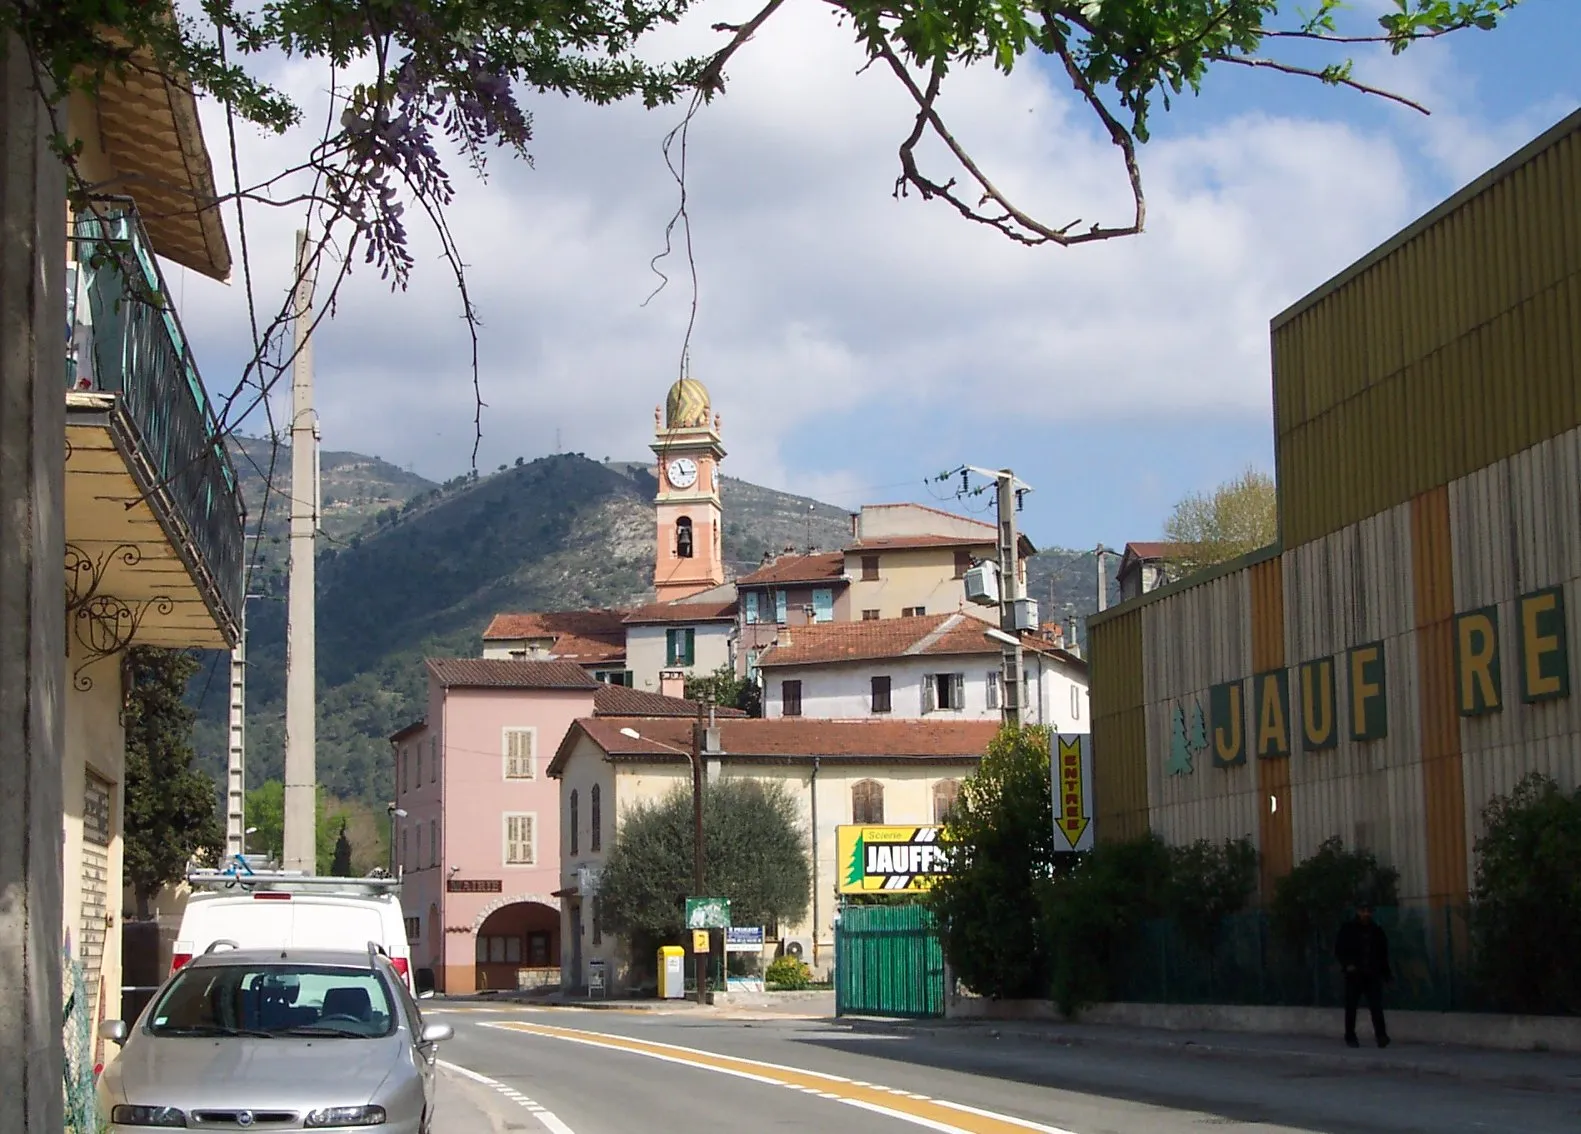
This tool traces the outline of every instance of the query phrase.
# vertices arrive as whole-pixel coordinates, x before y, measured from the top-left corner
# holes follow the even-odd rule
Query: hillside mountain
[[[381,806],[393,790],[387,736],[421,715],[425,686],[422,657],[477,654],[482,630],[494,613],[633,604],[650,595],[655,533],[652,506],[656,485],[651,467],[633,462],[595,462],[579,454],[561,454],[437,484],[374,457],[340,452],[321,454],[323,521],[317,564],[318,776],[331,793]],[[248,602],[248,781],[254,784],[283,775],[284,646],[290,450],[282,445],[273,455],[275,472]],[[755,569],[767,553],[843,546],[850,536],[846,510],[726,477],[722,485],[726,511],[724,538],[729,569],[738,575]],[[1079,615],[1093,607],[1093,555],[1050,550],[1031,561],[1031,592],[1046,603],[1051,585],[1059,612],[1070,603]],[[223,774],[226,741],[225,656],[217,654],[193,686],[201,717],[196,738],[201,759],[212,773]],[[270,465],[269,442],[240,440],[235,458],[254,532]]]

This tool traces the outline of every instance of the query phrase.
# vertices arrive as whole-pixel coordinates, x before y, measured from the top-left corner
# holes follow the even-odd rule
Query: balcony
[[[129,200],[102,199],[72,221],[69,261],[66,462],[67,603],[77,675],[89,664],[131,645],[228,649],[237,639],[242,601],[244,509],[235,472],[146,231]]]

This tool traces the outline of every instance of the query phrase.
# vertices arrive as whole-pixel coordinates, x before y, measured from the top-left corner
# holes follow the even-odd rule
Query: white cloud
[[[1069,249],[1019,247],[937,203],[891,199],[897,145],[910,125],[907,100],[889,75],[863,65],[848,36],[812,5],[791,5],[735,58],[728,94],[696,116],[689,140],[689,195],[701,298],[691,358],[724,417],[731,474],[775,484],[824,484],[836,492],[875,480],[858,455],[789,451],[790,433],[832,415],[872,414],[899,403],[939,430],[913,438],[918,470],[929,469],[962,421],[998,426],[1002,416],[958,397],[960,382],[991,380],[1019,389],[1019,427],[1199,415],[1267,415],[1268,318],[1394,230],[1424,205],[1397,139],[1337,122],[1247,113],[1145,148],[1149,227],[1144,237]],[[475,184],[457,162],[458,198],[450,216],[484,325],[481,352],[485,412],[482,467],[550,450],[559,428],[566,448],[596,457],[644,454],[653,408],[676,374],[691,293],[679,227],[666,290],[644,307],[677,193],[658,146],[681,112],[599,107],[534,98],[536,169],[498,157],[487,184]],[[361,262],[316,347],[325,446],[376,452],[438,477],[460,471],[471,448],[470,350],[452,281],[420,219],[407,215],[420,262],[410,293],[393,295]],[[1058,81],[1027,65],[1008,78],[982,69],[950,81],[945,109],[953,127],[1000,184],[1043,220],[1124,222],[1130,205],[1120,161]],[[212,388],[230,386],[247,333],[240,272],[228,289],[189,279],[184,313]],[[251,254],[265,308],[278,307],[300,213],[249,207]],[[261,139],[243,130],[243,179],[254,180],[297,159],[304,138]],[[206,106],[205,127],[222,183],[229,178],[222,114]],[[324,86],[323,73],[293,63],[279,80],[298,94]],[[1513,145],[1464,121],[1454,151]],[[684,50],[717,38],[695,25],[666,34]]]

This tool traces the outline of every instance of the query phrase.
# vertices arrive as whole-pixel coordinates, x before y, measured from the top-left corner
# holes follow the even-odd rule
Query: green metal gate
[[[835,986],[837,1016],[850,1014],[901,1017],[936,1017],[944,1015],[945,979],[943,955],[937,925],[929,909],[919,905],[845,906],[836,928]]]

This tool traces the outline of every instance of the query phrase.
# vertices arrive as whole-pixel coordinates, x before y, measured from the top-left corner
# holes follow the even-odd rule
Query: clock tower
[[[657,542],[655,589],[660,603],[682,599],[725,583],[722,550],[722,511],[718,466],[725,454],[720,438],[720,418],[712,412],[708,392],[702,384],[687,375],[671,386],[664,409],[655,408],[656,440],[651,444],[657,458]]]

